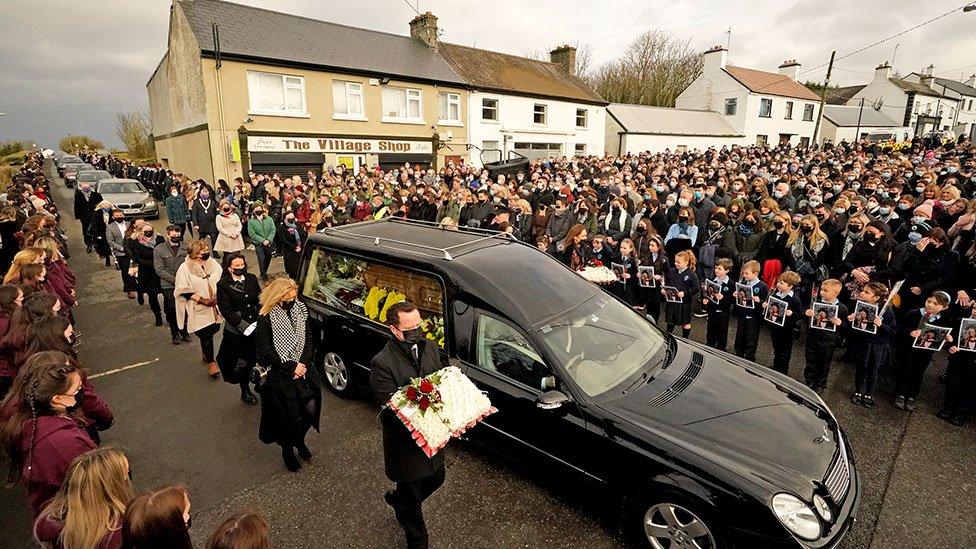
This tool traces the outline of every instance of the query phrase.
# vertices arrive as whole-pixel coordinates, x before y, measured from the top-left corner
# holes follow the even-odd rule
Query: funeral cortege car
[[[300,288],[319,338],[317,360],[331,390],[343,396],[367,385],[370,360],[392,336],[384,323],[387,307],[405,298],[419,306],[426,337],[488,394],[498,411],[469,432],[473,440],[576,481],[599,484],[621,508],[622,525],[639,546],[658,548],[789,547],[834,548],[854,523],[860,492],[858,477],[844,432],[824,402],[804,385],[771,370],[662,331],[629,306],[535,248],[494,232],[448,230],[422,223],[389,219],[329,228],[309,236],[304,252]]]

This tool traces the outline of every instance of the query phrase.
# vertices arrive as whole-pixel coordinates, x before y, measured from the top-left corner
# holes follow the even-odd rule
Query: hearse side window
[[[413,302],[418,308],[424,321],[422,328],[427,339],[434,341],[442,348],[444,347],[443,292],[440,282],[432,276],[401,268],[364,260],[318,248],[312,251],[306,276],[302,288],[302,295],[308,299],[385,326],[387,309],[395,303],[406,300]]]
[[[477,365],[486,370],[493,371],[534,389],[541,389],[543,379],[551,374],[543,360],[523,335],[517,330],[501,320],[484,314],[479,314],[477,324]]]

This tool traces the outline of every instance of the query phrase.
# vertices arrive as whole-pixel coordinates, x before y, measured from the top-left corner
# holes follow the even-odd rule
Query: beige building
[[[153,133],[158,160],[165,167],[194,178],[231,180],[248,172],[303,174],[312,169],[317,173],[343,163],[350,168],[415,164],[439,166],[467,157],[468,91],[464,81],[437,52],[436,17],[427,13],[410,22],[411,37],[350,27],[216,0],[176,0],[171,7],[167,50],[147,84]]]

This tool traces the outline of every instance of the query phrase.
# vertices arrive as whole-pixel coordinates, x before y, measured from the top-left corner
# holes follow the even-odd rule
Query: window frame
[[[724,110],[726,116],[735,116],[737,112],[737,98],[733,97],[734,98],[726,98],[725,101],[725,112]],[[731,107],[731,112],[729,112],[729,107]]]
[[[756,146],[764,146],[769,144],[768,138],[768,134],[757,134],[756,139]],[[762,138],[762,143],[760,143],[760,139],[758,138]]]
[[[759,108],[758,117],[763,118],[772,118],[773,100],[770,98],[760,98],[760,103]],[[764,106],[768,105],[768,110],[767,108],[764,115]]]
[[[575,122],[576,128],[583,129],[588,129],[588,109],[584,108],[576,108]],[[584,123],[580,124],[581,117],[583,122]]]
[[[535,348],[535,343],[527,333],[514,323],[495,313],[479,308],[474,308],[473,330],[472,339],[473,354],[471,364],[481,372],[490,375],[527,391],[536,396],[541,395],[543,391],[540,387],[532,387],[519,380],[509,376],[495,369],[488,369],[480,363],[480,354],[481,350],[480,337],[483,318],[489,318],[511,329],[520,336],[532,347],[532,351],[543,360],[543,364],[548,370],[550,375],[559,380],[554,368],[546,362],[546,356]],[[556,382],[562,387],[561,381]]]
[[[806,103],[805,105],[804,103],[803,121],[813,121],[815,112],[815,104]],[[809,112],[809,118],[807,113]]]
[[[788,120],[792,120],[793,109],[794,105],[794,101],[785,101],[785,115],[784,119]]]
[[[462,117],[461,94],[457,92],[449,92],[443,91],[438,93],[438,124],[446,126],[463,126]],[[452,105],[456,105],[457,109],[457,119],[445,118],[441,110],[441,97],[446,97],[447,114],[450,115],[450,110]]]
[[[575,143],[574,148],[574,154],[577,156],[586,156],[587,143]]]
[[[413,88],[402,86],[396,86],[389,85],[381,87],[381,96],[382,114],[381,121],[387,123],[416,124],[425,124],[423,105],[423,91],[419,88]],[[403,113],[407,116],[392,116],[388,114],[387,95],[386,90],[393,90],[404,93]],[[409,116],[411,101],[417,101],[418,116],[414,117]],[[397,110],[400,107],[398,98]]]
[[[245,77],[248,96],[248,115],[294,117],[309,118],[305,81],[305,77],[300,75],[254,70],[247,70]],[[277,76],[280,81],[283,104],[283,110],[261,108],[255,105],[255,92],[260,90],[256,87],[252,89],[252,84],[258,84],[257,76]],[[300,89],[302,105],[300,110],[288,109],[288,89]],[[299,80],[299,84],[288,84],[287,78],[295,78]]]
[[[365,109],[365,99],[364,86],[362,82],[346,80],[335,79],[332,81],[333,101],[332,118],[338,120],[368,121]],[[336,110],[335,96],[336,97],[336,84],[343,84],[343,88],[347,109],[347,113],[341,113]],[[350,86],[358,86],[358,90],[359,104],[361,113],[357,114],[348,112],[350,103]]]
[[[485,122],[495,123],[499,123],[500,115],[500,101],[498,98],[490,97],[482,97],[481,114],[481,120]],[[486,118],[485,113],[486,109],[494,112],[494,118]],[[494,102],[494,107],[486,107],[485,104],[486,101]]]
[[[533,113],[532,124],[539,126],[546,126],[548,122],[548,109],[546,104],[542,103],[533,103]],[[537,116],[541,115],[542,122],[537,122]],[[541,114],[538,109],[541,106]]]

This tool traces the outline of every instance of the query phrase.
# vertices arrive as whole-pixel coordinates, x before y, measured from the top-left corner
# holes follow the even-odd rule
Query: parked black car
[[[368,382],[368,364],[391,336],[384,322],[386,306],[405,298],[415,303],[423,314],[426,337],[440,345],[447,357],[487,392],[499,411],[470,432],[474,440],[577,481],[601,485],[622,507],[623,527],[644,547],[835,547],[853,524],[860,491],[853,459],[838,421],[817,394],[787,376],[666,333],[622,302],[533,247],[494,233],[446,230],[430,225],[391,219],[330,228],[309,237],[303,258],[301,292],[320,333],[319,360],[330,388],[341,396]]]

